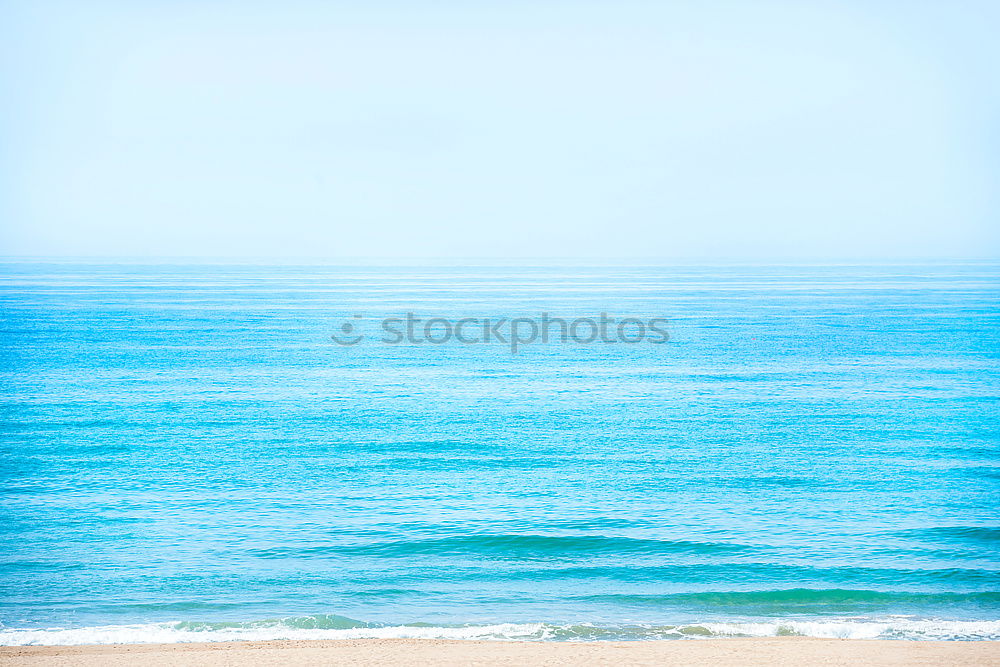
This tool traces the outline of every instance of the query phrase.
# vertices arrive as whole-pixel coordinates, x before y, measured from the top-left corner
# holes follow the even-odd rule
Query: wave
[[[946,540],[984,543],[992,545],[1000,540],[1000,527],[996,526],[942,526],[936,527],[898,531],[894,534],[905,537],[913,537],[929,539],[935,541]]]
[[[608,594],[584,596],[579,599],[637,605],[686,605],[735,607],[739,606],[778,605],[791,609],[798,605],[819,605],[827,607],[838,604],[851,605],[866,604],[896,604],[903,603],[929,605],[939,604],[990,605],[1000,610],[1000,592],[990,591],[968,593],[944,592],[937,593],[838,589],[811,589],[799,588],[764,591],[717,591],[662,594]]]
[[[0,646],[169,643],[286,640],[333,640],[401,638],[420,639],[547,641],[612,641],[792,636],[857,639],[947,640],[1000,640],[1000,620],[958,621],[908,618],[904,617],[825,619],[819,620],[800,619],[736,622],[710,622],[673,625],[619,625],[524,623],[503,623],[480,625],[438,626],[423,624],[395,625],[375,625],[333,615],[321,615],[239,623],[174,622],[68,628],[26,629],[0,629]]]
[[[742,582],[753,583],[766,582],[777,587],[792,582],[809,582],[819,586],[837,587],[854,585],[888,587],[898,586],[902,581],[911,586],[954,585],[996,588],[1000,583],[1000,570],[977,568],[908,568],[806,565],[743,561],[745,562],[656,564],[570,565],[559,567],[525,567],[501,574],[505,579],[538,581],[553,580],[609,579],[618,581],[640,583],[708,583],[725,581],[731,584]],[[493,572],[473,571],[453,575],[470,579],[501,576]]]
[[[363,555],[389,557],[408,557],[416,555],[450,555],[466,554],[502,556],[506,558],[519,559],[542,556],[546,557],[579,554],[641,554],[645,555],[666,554],[705,554],[745,552],[755,550],[752,546],[733,543],[595,536],[562,536],[502,534],[482,534],[464,536],[385,542],[356,545],[323,545],[301,548],[278,547],[251,551],[251,555],[262,558],[321,557],[340,555]]]
[[[838,589],[814,589],[797,588],[763,591],[710,591],[655,594],[601,594],[580,596],[573,598],[587,604],[607,605],[616,609],[630,609],[644,613],[654,610],[658,613],[699,617],[703,614],[728,617],[773,619],[787,616],[825,618],[888,615],[907,616],[911,615],[977,618],[1000,616],[1000,592],[989,591],[973,592],[918,592]]]

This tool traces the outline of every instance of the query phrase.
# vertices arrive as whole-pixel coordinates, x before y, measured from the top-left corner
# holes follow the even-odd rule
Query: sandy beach
[[[251,664],[255,667],[298,665],[606,665],[764,666],[933,665],[965,666],[1000,665],[1000,644],[993,642],[850,640],[800,638],[763,638],[678,641],[604,642],[594,643],[470,641],[394,639],[327,641],[286,641],[171,644],[0,647],[0,664],[40,666],[55,665],[111,666],[122,665],[200,665],[215,666]]]

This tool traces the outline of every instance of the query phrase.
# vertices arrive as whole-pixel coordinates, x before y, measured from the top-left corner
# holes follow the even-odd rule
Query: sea
[[[0,274],[0,645],[392,637],[598,641],[788,635],[926,640],[1000,640],[1000,265],[984,262],[808,265],[588,263],[566,261],[281,263],[6,260]],[[544,317],[551,331],[529,340]],[[665,335],[649,336],[654,318]],[[519,344],[509,343],[516,319]]]

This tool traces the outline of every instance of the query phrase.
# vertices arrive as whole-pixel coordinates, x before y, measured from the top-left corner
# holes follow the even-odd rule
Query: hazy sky
[[[1000,257],[1000,2],[765,1],[577,2],[324,1],[98,0],[0,2],[0,84],[0,255],[412,257],[469,256],[650,257],[692,259]]]

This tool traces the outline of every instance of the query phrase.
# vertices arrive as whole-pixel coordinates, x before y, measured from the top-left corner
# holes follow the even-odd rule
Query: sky
[[[1000,3],[967,1],[606,2],[539,0],[486,3],[442,0],[370,1],[0,0],[0,201],[0,255],[85,257],[522,258],[544,257],[706,260],[949,259],[1000,258]]]

